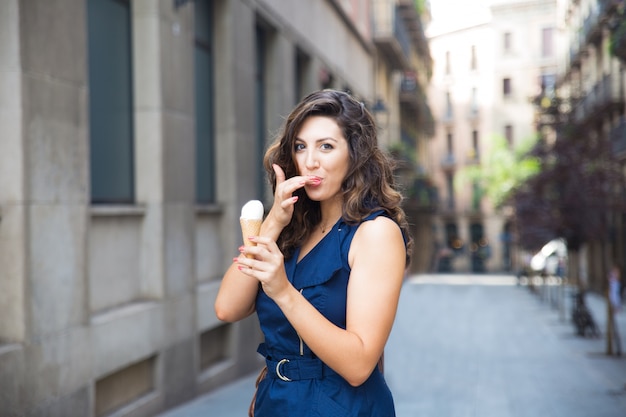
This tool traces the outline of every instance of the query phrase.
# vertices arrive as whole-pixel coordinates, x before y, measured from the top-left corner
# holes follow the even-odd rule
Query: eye
[[[334,148],[332,144],[328,143],[324,143],[319,147],[323,150],[332,150]]]
[[[302,150],[305,149],[305,145],[302,143],[296,143],[294,146],[294,151],[297,152]]]

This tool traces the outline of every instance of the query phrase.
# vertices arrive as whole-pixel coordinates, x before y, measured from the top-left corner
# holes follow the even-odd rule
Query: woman
[[[217,316],[224,321],[237,321],[257,312],[265,340],[257,350],[266,358],[267,374],[259,383],[253,414],[258,417],[341,416],[395,417],[393,400],[378,365],[394,321],[404,273],[410,258],[411,242],[405,215],[400,206],[402,196],[395,190],[391,163],[377,147],[376,128],[373,118],[363,105],[344,92],[324,90],[310,94],[292,111],[276,141],[266,152],[264,164],[274,189],[274,203],[264,221],[259,236],[249,236],[256,246],[240,246],[240,254],[224,276],[215,305]]]

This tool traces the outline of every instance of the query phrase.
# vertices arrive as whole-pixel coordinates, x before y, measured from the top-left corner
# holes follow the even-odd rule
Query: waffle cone
[[[258,236],[261,228],[262,220],[260,219],[250,219],[240,218],[240,223],[242,232],[243,242],[245,246],[256,246],[256,243],[252,242],[248,239],[251,236]],[[253,256],[247,255],[248,258],[253,258]]]

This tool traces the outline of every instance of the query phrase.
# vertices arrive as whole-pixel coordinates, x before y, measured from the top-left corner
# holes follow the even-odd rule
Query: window
[[[505,52],[510,52],[512,48],[512,34],[509,32],[505,32],[503,36],[503,47]]]
[[[513,126],[511,125],[506,125],[505,128],[505,138],[507,143],[509,147],[512,147],[514,138],[513,135]]]
[[[267,93],[267,80],[268,76],[267,63],[269,60],[268,55],[270,47],[270,40],[271,34],[270,27],[262,21],[258,21],[256,27],[256,78],[255,82],[256,100],[256,138],[257,144],[256,148],[259,156],[256,161],[257,182],[258,198],[262,199],[266,185],[265,178],[265,174],[262,162],[262,155],[261,150],[265,148],[266,133]]]
[[[450,92],[446,92],[445,101],[446,105],[445,112],[445,117],[449,119],[453,118],[453,112],[451,96]]]
[[[472,185],[471,205],[471,209],[474,211],[479,211],[480,209],[480,205],[482,194],[480,186],[478,182],[473,180]]]
[[[476,115],[477,112],[478,114],[478,97],[477,88],[473,87],[471,91],[471,96],[470,111],[472,115]]]
[[[554,32],[553,28],[543,28],[542,31],[542,40],[541,49],[543,58],[549,58],[554,56]]]
[[[446,139],[446,146],[448,156],[453,154],[453,135],[452,133],[448,133]]]
[[[504,98],[508,98],[511,97],[512,91],[511,83],[511,79],[509,78],[504,78],[502,84],[502,89]]]
[[[477,68],[476,45],[472,45],[471,48],[471,56],[470,69],[472,70],[476,70]]]
[[[446,51],[445,56],[445,74],[448,75],[451,73],[451,60],[450,51]]]
[[[205,204],[216,202],[216,194],[214,142],[215,141],[214,122],[213,61],[212,45],[213,35],[212,2],[204,0],[205,1],[196,1],[195,16],[195,38],[194,43],[195,77],[195,103],[196,113],[195,117],[196,155],[196,202]]]
[[[131,13],[129,1],[107,0],[89,0],[87,4],[89,115],[91,198],[93,204],[104,203],[134,203],[134,172],[133,101],[131,30]]]
[[[542,94],[546,95],[550,95],[554,94],[555,90],[556,80],[556,74],[542,74],[540,77],[540,82]]]
[[[298,48],[296,51],[295,66],[295,90],[296,95],[294,104],[300,101],[306,94],[308,92],[306,86],[307,75],[309,74],[311,65],[311,60],[310,56]]]
[[[448,209],[453,210],[454,210],[455,206],[454,183],[454,177],[453,173],[449,172],[450,173],[446,173],[446,183],[448,199],[447,203],[448,207]]]
[[[473,130],[472,133],[472,159],[477,160],[479,159],[479,135],[477,130]]]

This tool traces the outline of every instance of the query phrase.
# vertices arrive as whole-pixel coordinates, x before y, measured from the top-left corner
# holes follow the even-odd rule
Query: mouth
[[[309,185],[314,186],[318,186],[321,184],[322,180],[322,178],[317,176],[311,176]]]

